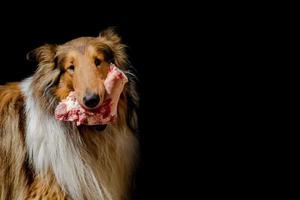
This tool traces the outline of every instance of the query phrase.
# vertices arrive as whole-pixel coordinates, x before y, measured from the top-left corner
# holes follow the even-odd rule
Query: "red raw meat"
[[[55,118],[59,120],[66,121],[72,121],[76,122],[77,126],[82,124],[89,125],[100,125],[109,124],[113,123],[116,119],[117,113],[117,108],[119,99],[124,87],[128,80],[125,74],[113,64],[111,64],[107,77],[104,82],[104,84],[106,91],[106,95],[105,99],[99,108],[94,111],[88,110],[82,107],[76,99],[74,91],[70,92],[67,98],[61,101],[55,110]]]

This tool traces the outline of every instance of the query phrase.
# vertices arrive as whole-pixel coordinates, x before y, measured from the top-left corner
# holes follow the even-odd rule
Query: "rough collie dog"
[[[111,29],[106,29],[97,37],[83,37],[72,40],[62,45],[44,45],[32,51],[28,57],[38,62],[38,67],[33,76],[18,83],[10,83],[0,87],[0,200],[38,199],[109,200],[116,200],[127,199],[130,189],[132,175],[136,161],[138,144],[135,135],[137,124],[136,108],[138,103],[138,98],[135,88],[134,78],[125,51],[125,45],[121,43],[120,37]],[[71,91],[75,91],[79,102],[84,105],[83,100],[89,90],[101,98],[104,94],[103,81],[106,75],[109,63],[113,63],[127,75],[129,80],[124,89],[119,100],[117,121],[113,125],[89,126],[83,125],[77,127],[75,123],[59,121],[54,118],[54,111],[59,102],[68,96]]]

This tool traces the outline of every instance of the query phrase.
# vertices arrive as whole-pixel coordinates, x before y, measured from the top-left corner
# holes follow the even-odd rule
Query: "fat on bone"
[[[125,74],[113,64],[111,64],[107,77],[104,82],[104,84],[106,91],[106,95],[104,100],[100,107],[94,111],[87,110],[80,105],[76,98],[74,91],[70,92],[67,98],[61,101],[58,105],[55,110],[55,119],[63,121],[72,121],[76,122],[77,127],[82,124],[89,125],[96,125],[111,124],[115,122],[117,114],[117,109],[120,96],[124,88],[124,86],[128,81],[128,80]]]

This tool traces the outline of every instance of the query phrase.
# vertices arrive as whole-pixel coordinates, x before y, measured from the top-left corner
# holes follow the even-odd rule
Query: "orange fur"
[[[61,200],[69,200],[70,198],[62,191],[60,187],[57,183],[53,175],[54,174],[48,173],[47,175],[43,176],[37,176],[32,184],[28,187],[28,191],[26,195],[25,200],[32,200],[49,199],[54,200],[52,199]]]
[[[26,185],[31,181],[27,177],[30,173],[26,164],[26,153],[24,139],[24,128],[23,121],[24,123],[23,106],[23,99],[20,91],[16,83],[12,83],[5,86],[0,86],[0,159],[0,200],[13,199],[24,199],[24,193],[27,189]]]

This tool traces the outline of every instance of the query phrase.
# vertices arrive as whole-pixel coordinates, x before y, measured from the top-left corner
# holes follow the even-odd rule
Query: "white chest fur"
[[[51,116],[41,109],[38,100],[33,97],[30,85],[32,84],[32,79],[28,78],[22,82],[20,86],[26,102],[25,108],[26,116],[26,143],[29,156],[29,160],[36,173],[41,174],[45,174],[50,170],[52,170],[58,182],[64,191],[68,192],[73,199],[113,199],[92,169],[87,164],[81,154],[85,151],[85,147],[83,143],[78,130],[67,128],[62,122],[55,120],[54,116]]]

